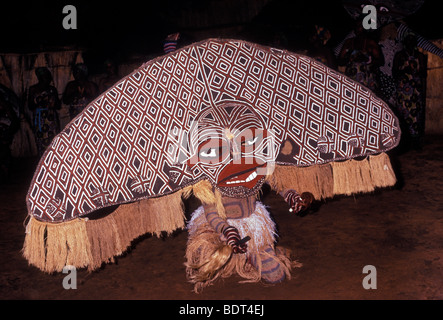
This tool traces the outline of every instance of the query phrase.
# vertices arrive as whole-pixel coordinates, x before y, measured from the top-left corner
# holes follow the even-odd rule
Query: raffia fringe
[[[293,189],[299,192],[311,192],[315,199],[325,199],[333,196],[333,180],[332,169],[329,164],[320,165],[307,167],[283,166],[277,165],[271,175],[267,176],[267,181],[273,189],[278,192],[282,192],[288,189]]]
[[[357,193],[368,193],[375,190],[371,176],[369,163],[366,159],[360,161],[354,160],[350,160],[343,162],[332,162],[333,180],[334,181],[333,188],[333,193],[338,195],[342,194],[347,195],[351,195]]]
[[[378,155],[370,156],[363,160],[349,160],[341,162],[335,162],[307,167],[283,166],[277,165],[272,173],[267,177],[267,181],[275,191],[280,192],[289,189],[294,189],[300,192],[311,192],[315,199],[319,200],[333,197],[335,195],[350,195],[360,193],[368,193],[373,191],[377,188],[391,187],[397,182],[396,177],[391,165],[389,157],[385,152]]]
[[[219,191],[214,189],[211,183],[207,180],[202,180],[186,190],[185,191],[186,195],[188,195],[192,192],[196,198],[197,198],[204,204],[215,204],[219,215],[222,219],[226,219],[226,215],[223,203],[222,202],[222,196]]]
[[[369,161],[371,172],[371,176],[375,187],[380,187],[380,188],[392,186],[396,184],[397,180],[389,158],[387,154],[383,153],[375,156],[369,156]]]
[[[115,257],[124,253],[136,237],[149,233],[159,236],[163,233],[170,234],[176,230],[184,227],[184,210],[180,191],[173,194],[159,198],[144,200],[128,204],[120,205],[115,211],[103,218],[95,220],[91,219],[78,219],[61,223],[55,223],[41,222],[31,217],[27,225],[25,240],[22,252],[29,263],[46,272],[50,273],[62,271],[65,266],[69,265],[79,268],[87,268],[92,271],[100,267],[104,263],[113,262]]]

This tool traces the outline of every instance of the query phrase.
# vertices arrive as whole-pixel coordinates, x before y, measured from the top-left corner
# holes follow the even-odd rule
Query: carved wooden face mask
[[[268,165],[273,164],[277,156],[279,147],[270,130],[266,130],[266,125],[259,115],[243,103],[227,103],[201,112],[191,129],[191,146],[193,156],[189,159],[187,163],[195,178],[203,173],[217,189],[226,196],[239,197],[248,196],[254,193],[262,186],[265,176],[268,172]]]

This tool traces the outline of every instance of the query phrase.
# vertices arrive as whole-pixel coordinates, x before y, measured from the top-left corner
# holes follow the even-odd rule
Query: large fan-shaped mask
[[[94,101],[55,138],[38,165],[27,196],[28,210],[33,222],[43,224],[47,228],[69,221],[82,221],[87,227],[98,220],[83,222],[82,218],[108,207],[158,199],[175,194],[203,180],[208,180],[225,196],[246,196],[256,192],[264,181],[265,174],[270,175],[269,164],[293,167],[311,167],[385,152],[398,145],[400,134],[398,121],[387,105],[366,88],[311,58],[242,41],[211,39],[181,49],[148,62],[120,81]],[[133,236],[127,236],[129,241],[143,232],[161,232],[162,226],[152,227],[153,223],[149,217],[136,225],[150,225]],[[167,210],[155,213],[155,219],[172,214]],[[87,230],[88,238],[91,244],[93,235]],[[131,217],[138,219],[139,211]]]

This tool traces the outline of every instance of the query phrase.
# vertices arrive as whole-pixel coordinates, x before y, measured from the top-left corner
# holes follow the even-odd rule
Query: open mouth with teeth
[[[219,187],[225,188],[228,187],[234,187],[241,186],[252,190],[263,176],[258,170],[266,166],[266,163],[260,164],[254,161],[254,163],[248,164],[230,164],[223,170],[220,173],[217,185]]]
[[[253,180],[257,177],[257,172],[255,171],[251,173],[245,180],[227,181],[226,182],[227,185],[233,184],[237,184],[242,183],[249,182]]]

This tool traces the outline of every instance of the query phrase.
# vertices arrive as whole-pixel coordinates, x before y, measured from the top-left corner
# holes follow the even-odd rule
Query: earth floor
[[[336,198],[322,202],[315,212],[302,217],[289,214],[287,204],[273,192],[266,192],[263,201],[269,208],[278,227],[280,245],[293,250],[294,258],[304,265],[294,270],[292,279],[272,286],[261,283],[238,283],[241,279],[236,276],[218,281],[198,295],[192,292],[193,287],[186,279],[184,262],[187,234],[184,229],[169,237],[161,238],[146,236],[136,240],[130,250],[115,262],[91,273],[85,270],[77,270],[77,289],[65,290],[62,281],[67,275],[62,273],[46,274],[29,265],[21,254],[24,238],[26,211],[25,197],[36,163],[36,159],[17,159],[13,167],[11,183],[0,185],[0,298],[4,300],[86,300],[95,299],[142,300],[304,300],[308,299],[321,300],[337,299],[344,300],[417,300],[443,300],[443,139],[439,137],[428,137],[423,150],[398,153],[392,158],[399,182],[395,187],[368,194]],[[363,283],[367,274],[362,272],[366,265],[374,265],[376,272],[376,289],[364,289]]]

